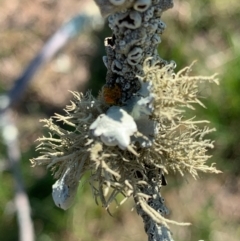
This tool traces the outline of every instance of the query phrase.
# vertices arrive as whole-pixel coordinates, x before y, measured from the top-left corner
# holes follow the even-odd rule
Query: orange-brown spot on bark
[[[116,104],[121,97],[121,88],[117,85],[116,84],[112,87],[104,86],[103,89],[103,95],[104,99],[107,104]]]

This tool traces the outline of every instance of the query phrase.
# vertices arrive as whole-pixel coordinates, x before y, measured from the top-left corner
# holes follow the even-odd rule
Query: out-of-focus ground
[[[164,14],[162,18],[167,25],[158,50],[162,58],[175,60],[179,69],[197,59],[193,73],[204,75],[219,72],[220,86],[211,85],[201,86],[202,101],[208,109],[197,108],[195,115],[200,119],[208,119],[218,130],[210,136],[215,140],[215,149],[210,151],[211,159],[223,173],[218,175],[202,175],[197,181],[190,178],[171,175],[167,176],[169,185],[163,189],[163,195],[171,212],[169,218],[182,222],[191,222],[192,226],[188,227],[170,226],[176,241],[193,241],[197,240],[214,241],[240,241],[240,137],[239,133],[240,117],[240,36],[239,28],[240,5],[238,0],[219,0],[189,1],[175,0],[175,7]],[[103,39],[111,34],[107,26],[101,31],[82,35],[75,38],[49,63],[36,75],[21,99],[14,107],[14,114],[19,130],[19,138],[22,154],[22,170],[31,205],[37,241],[104,241],[147,240],[140,217],[132,209],[133,204],[130,200],[117,210],[113,204],[111,209],[113,217],[109,216],[103,208],[96,205],[91,195],[87,180],[83,180],[80,186],[76,203],[69,211],[65,212],[54,206],[51,196],[51,186],[54,181],[49,173],[42,167],[30,168],[29,158],[36,156],[34,140],[46,133],[38,119],[47,118],[57,112],[61,112],[65,105],[69,103],[71,96],[68,90],[84,91],[89,85],[96,94],[103,82],[106,70],[100,58],[104,54]],[[2,94],[10,89],[16,79],[46,41],[64,22],[82,10],[91,0],[73,0],[69,1],[55,0],[0,0],[0,90]],[[6,166],[5,147],[0,141],[0,241],[18,241],[18,228],[12,199],[14,191],[12,177]]]

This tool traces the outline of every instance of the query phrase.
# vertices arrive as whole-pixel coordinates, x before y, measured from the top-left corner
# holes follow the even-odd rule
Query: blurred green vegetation
[[[178,70],[197,60],[193,70],[193,74],[207,75],[215,73],[219,73],[220,86],[209,84],[201,86],[202,101],[207,108],[197,108],[194,114],[199,119],[211,120],[210,127],[216,127],[217,131],[209,135],[215,140],[215,149],[210,151],[211,159],[224,174],[214,176],[200,175],[200,180],[196,182],[190,177],[183,178],[169,174],[168,181],[169,185],[162,192],[171,211],[170,218],[180,221],[192,222],[192,227],[172,227],[174,239],[180,241],[194,240],[217,241],[240,241],[240,137],[239,133],[240,117],[240,36],[239,28],[240,5],[238,0],[219,0],[189,1],[175,0],[175,7],[163,14],[162,20],[167,24],[167,28],[162,36],[162,42],[159,46],[159,53],[162,58],[176,61]],[[33,141],[45,132],[37,120],[41,118],[47,118],[55,112],[62,112],[62,108],[68,103],[69,96],[60,104],[52,103],[38,93],[32,84],[22,100],[15,108],[19,128],[22,153],[21,170],[23,174],[27,192],[30,200],[37,241],[91,241],[95,240],[102,241],[146,240],[142,222],[135,212],[131,212],[132,205],[129,201],[117,210],[113,204],[112,210],[113,217],[109,216],[103,208],[95,204],[88,184],[87,177],[81,182],[76,202],[73,208],[66,212],[55,207],[51,195],[51,187],[54,182],[50,173],[42,167],[31,168],[29,159],[37,155]],[[52,14],[47,17],[52,18],[53,26],[44,33],[45,20],[41,23],[40,17],[34,26],[32,15],[29,21],[18,22],[18,17],[13,15],[10,19],[9,29],[0,34],[0,41],[10,39],[0,47],[0,60],[9,71],[9,74],[0,69],[0,92],[10,88],[8,81],[15,78],[37,50],[34,46],[40,46],[50,35],[59,22],[54,22],[54,12],[58,9],[53,3],[51,7]],[[0,239],[4,241],[18,241],[18,227],[13,203],[14,189],[12,175],[7,166],[5,145],[0,141]],[[92,53],[80,53],[78,47],[81,36],[62,52],[66,51],[74,54],[77,58],[84,58],[85,62],[80,64],[89,65],[89,87],[97,94],[105,79],[106,69],[102,62],[102,57],[105,52],[103,45],[103,39],[111,34],[106,25],[102,32],[91,34]],[[35,82],[41,83],[45,77],[56,79],[60,76],[44,72],[37,75]],[[22,42],[32,49],[29,54],[21,55]],[[14,31],[21,31],[23,27],[25,35],[19,35],[21,40],[17,46]],[[73,89],[67,85],[58,95],[64,95],[64,91],[68,89],[81,91],[83,87],[79,84]],[[45,93],[51,84],[46,81],[41,87]],[[6,66],[6,58],[11,59],[13,55],[15,60]],[[71,81],[78,81],[78,76],[71,77]],[[16,67],[15,72],[10,72],[14,63]],[[6,7],[3,0],[0,4],[0,8]],[[73,9],[76,8],[76,1],[73,1]],[[67,78],[68,74],[60,73]],[[74,69],[80,67],[74,64]],[[62,6],[59,0],[58,7]]]

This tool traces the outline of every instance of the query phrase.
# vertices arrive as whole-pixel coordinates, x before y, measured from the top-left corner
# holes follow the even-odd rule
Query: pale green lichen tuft
[[[155,138],[154,144],[151,149],[144,150],[145,155],[149,155],[147,159],[154,165],[157,166],[161,165],[165,172],[172,170],[177,171],[184,175],[184,173],[190,173],[195,179],[197,176],[199,171],[211,173],[220,173],[213,165],[209,166],[205,164],[210,157],[207,153],[208,149],[214,148],[213,141],[208,139],[204,139],[206,135],[216,130],[206,126],[209,122],[205,120],[195,120],[195,117],[188,119],[184,118],[184,114],[187,108],[194,110],[194,104],[204,106],[198,98],[199,86],[200,83],[206,81],[218,84],[218,81],[216,75],[210,76],[189,76],[192,66],[192,65],[181,70],[177,73],[174,73],[174,63],[168,65],[163,68],[159,68],[159,66],[148,68],[145,62],[145,76],[144,80],[152,82],[153,93],[155,94],[154,111],[152,117],[152,119],[158,122],[159,126],[158,133]]]

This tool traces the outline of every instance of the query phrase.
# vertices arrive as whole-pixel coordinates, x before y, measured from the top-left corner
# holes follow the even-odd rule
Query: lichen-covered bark
[[[161,195],[160,190],[161,186],[165,186],[167,184],[164,175],[160,172],[156,170],[149,170],[149,167],[146,166],[147,172],[146,174],[148,178],[149,182],[149,186],[145,186],[139,187],[142,193],[146,194],[149,198],[147,204],[155,211],[163,216],[168,214],[168,210],[164,204],[164,199]],[[165,222],[160,223],[154,219],[154,213],[151,217],[145,210],[146,206],[141,200],[141,198],[134,198],[136,205],[137,213],[142,217],[145,231],[148,236],[148,241],[173,241],[169,228]],[[156,180],[156,177],[160,177],[161,181]]]
[[[165,65],[168,63],[160,57],[157,51],[157,47],[161,41],[161,35],[166,27],[161,18],[162,12],[173,6],[173,0],[142,0],[130,1],[126,0],[121,2],[132,2],[132,7],[121,12],[116,12],[108,17],[109,26],[112,29],[113,35],[105,39],[105,45],[107,56],[103,57],[107,70],[106,84],[104,92],[105,101],[110,104],[118,104],[122,105],[140,90],[141,86],[140,80],[144,75],[144,69],[143,71],[144,62],[147,58],[151,58],[152,64]]]

